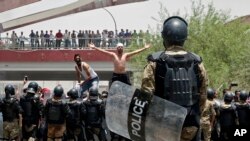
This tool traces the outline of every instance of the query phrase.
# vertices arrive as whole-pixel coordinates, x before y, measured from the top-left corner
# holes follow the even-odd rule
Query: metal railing
[[[138,46],[142,46],[145,41],[143,38],[74,38],[66,39],[46,38],[21,38],[23,39],[17,38],[12,38],[2,37],[0,40],[0,50],[7,50],[11,49],[16,50],[22,50],[43,49],[87,49],[88,42],[89,43],[94,43],[96,47],[114,48],[118,42],[124,43],[124,47],[128,47],[133,43],[137,44]]]

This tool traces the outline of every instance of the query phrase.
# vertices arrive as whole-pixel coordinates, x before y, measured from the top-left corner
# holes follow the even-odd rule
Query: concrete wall
[[[29,4],[30,4],[41,0],[0,0],[0,12],[2,12],[16,8]]]

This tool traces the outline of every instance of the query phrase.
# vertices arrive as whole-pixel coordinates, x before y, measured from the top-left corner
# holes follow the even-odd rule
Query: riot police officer
[[[229,141],[231,140],[234,133],[235,128],[237,123],[237,118],[236,109],[235,105],[232,104],[233,98],[234,100],[234,94],[230,91],[226,91],[224,97],[224,102],[221,106],[219,110],[219,120],[221,129],[220,134],[220,141]]]
[[[81,102],[77,100],[78,96],[78,90],[74,88],[71,88],[67,93],[70,99],[68,103],[68,105],[70,109],[72,114],[72,118],[66,122],[67,132],[67,139],[68,141],[72,140],[79,141],[85,141],[84,134],[84,127],[83,118],[85,114],[86,116],[86,110],[85,105]]]
[[[38,92],[38,88],[39,86],[37,82],[32,81],[32,83],[31,81],[28,85],[28,88],[33,88],[36,94]]]
[[[219,109],[221,102],[215,97],[217,97],[217,93],[216,90],[214,90],[210,88],[208,88],[207,93],[207,99],[212,102],[214,110],[215,110],[216,114],[213,125],[211,131],[212,131],[211,136],[211,140],[215,141],[219,141],[220,126],[219,121]]]
[[[5,86],[5,96],[0,102],[0,111],[2,112],[3,118],[3,138],[6,140],[18,140],[20,127],[22,126],[22,117],[21,113],[22,111],[18,100],[14,97],[15,93],[15,89],[13,85],[9,84]]]
[[[37,138],[37,134],[39,123],[39,122],[43,116],[43,111],[44,107],[42,103],[39,99],[40,98],[35,97],[35,93],[36,93],[35,89],[32,87],[28,87],[27,92],[27,94],[21,97],[20,100],[20,106],[22,107],[23,111],[22,115],[23,119],[22,125],[23,139],[24,140],[34,140]]]
[[[241,92],[240,90],[239,98],[239,102],[235,104],[238,117],[239,126],[242,128],[244,127],[245,128],[250,129],[250,106],[246,101],[248,97],[248,95],[247,91],[243,90]]]
[[[48,129],[47,138],[48,141],[54,141],[52,140],[58,141],[62,141],[64,134],[64,133],[66,130],[65,120],[71,117],[71,113],[69,107],[65,101],[63,101],[62,97],[64,93],[64,90],[62,86],[59,85],[55,87],[53,93],[54,93],[53,98],[47,100],[44,113],[45,119],[48,125]]]
[[[148,59],[148,63],[145,67],[141,85],[142,95],[144,94],[156,95],[162,98],[173,102],[186,108],[188,113],[185,119],[181,135],[181,140],[185,140],[189,141],[194,140],[199,140],[200,114],[201,113],[200,109],[204,108],[206,97],[207,78],[205,69],[202,63],[201,57],[193,53],[186,51],[183,47],[184,43],[187,38],[188,32],[188,25],[186,21],[182,18],[178,16],[173,16],[165,20],[161,34],[163,39],[163,43],[165,51],[156,52],[147,57]]]
[[[203,134],[204,140],[205,141],[210,141],[211,137],[211,130],[213,127],[216,113],[214,108],[213,106],[214,102],[213,104],[213,99],[215,94],[214,90],[212,88],[208,88],[207,91],[207,98],[206,103],[202,111],[201,112],[201,130]]]
[[[89,93],[89,97],[87,101],[84,102],[86,109],[85,121],[86,127],[86,134],[87,140],[94,140],[94,134],[98,136],[99,141],[103,141],[105,140],[102,135],[103,130],[102,125],[102,118],[104,115],[104,108],[102,103],[103,102],[98,100],[98,90],[96,89],[90,89]]]

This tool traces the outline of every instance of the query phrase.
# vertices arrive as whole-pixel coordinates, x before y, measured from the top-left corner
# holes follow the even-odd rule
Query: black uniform
[[[86,108],[86,115],[84,116],[85,118],[86,130],[86,134],[87,140],[94,140],[93,134],[96,134],[98,137],[100,141],[104,141],[105,140],[102,136],[101,134],[103,131],[102,125],[102,121],[104,114],[104,108],[102,102],[97,100],[93,101],[91,100],[87,100],[84,104]]]
[[[37,137],[37,129],[38,131],[39,120],[42,118],[43,114],[44,107],[42,103],[39,98],[40,97],[35,97],[35,94],[33,93],[27,93],[26,95],[20,98],[20,105],[23,110],[22,116],[23,118],[22,126],[23,138],[25,139],[29,139],[30,137],[35,138]],[[28,90],[29,92],[29,89]]]
[[[71,111],[72,115],[71,119],[66,121],[67,133],[67,139],[76,139],[80,141],[84,141],[85,140],[84,135],[84,124],[83,119],[86,114],[86,109],[84,104],[76,100],[75,100],[68,102],[68,105]]]
[[[20,106],[19,103],[19,102],[16,98],[12,97],[7,97],[3,98],[0,102],[0,112],[2,112],[3,120],[3,122],[7,121],[8,122],[18,122],[19,116],[20,115],[22,111]],[[4,137],[6,138],[6,140],[16,139],[18,136],[13,137],[11,134],[11,132],[10,130],[8,137]],[[4,130],[6,130],[5,128]]]
[[[234,134],[235,129],[237,124],[237,117],[236,108],[234,104],[232,104],[233,96],[232,92],[226,92],[224,96],[224,101],[225,103],[220,106],[219,111],[219,121],[221,129],[220,134],[220,141],[231,141]]]

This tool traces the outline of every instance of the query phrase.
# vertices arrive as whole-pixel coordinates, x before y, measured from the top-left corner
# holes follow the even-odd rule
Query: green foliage
[[[230,82],[237,82],[239,85],[238,89],[250,89],[250,56],[249,58],[250,50],[250,33],[249,31],[250,25],[242,23],[238,20],[239,21],[228,22],[230,18],[229,12],[219,11],[215,9],[212,3],[205,5],[201,1],[197,2],[192,2],[192,12],[190,16],[186,15],[180,16],[186,18],[189,24],[189,35],[187,40],[184,46],[187,50],[199,54],[203,58],[203,62],[207,71],[209,79],[209,86],[212,87],[217,88],[222,85],[227,88]],[[143,68],[146,64],[146,56],[151,53],[162,50],[164,50],[160,33],[160,28],[157,28],[157,34],[149,35],[145,37],[145,41],[149,41],[153,47],[151,49],[136,56],[131,60],[131,64],[137,71],[142,72]],[[170,16],[166,9],[162,5],[159,14],[160,20],[156,20],[163,22],[166,18]],[[132,50],[139,47],[135,43],[130,46]],[[137,78],[135,83],[140,83],[139,79]],[[178,12],[174,15],[179,15]],[[137,77],[141,77],[140,75]]]

